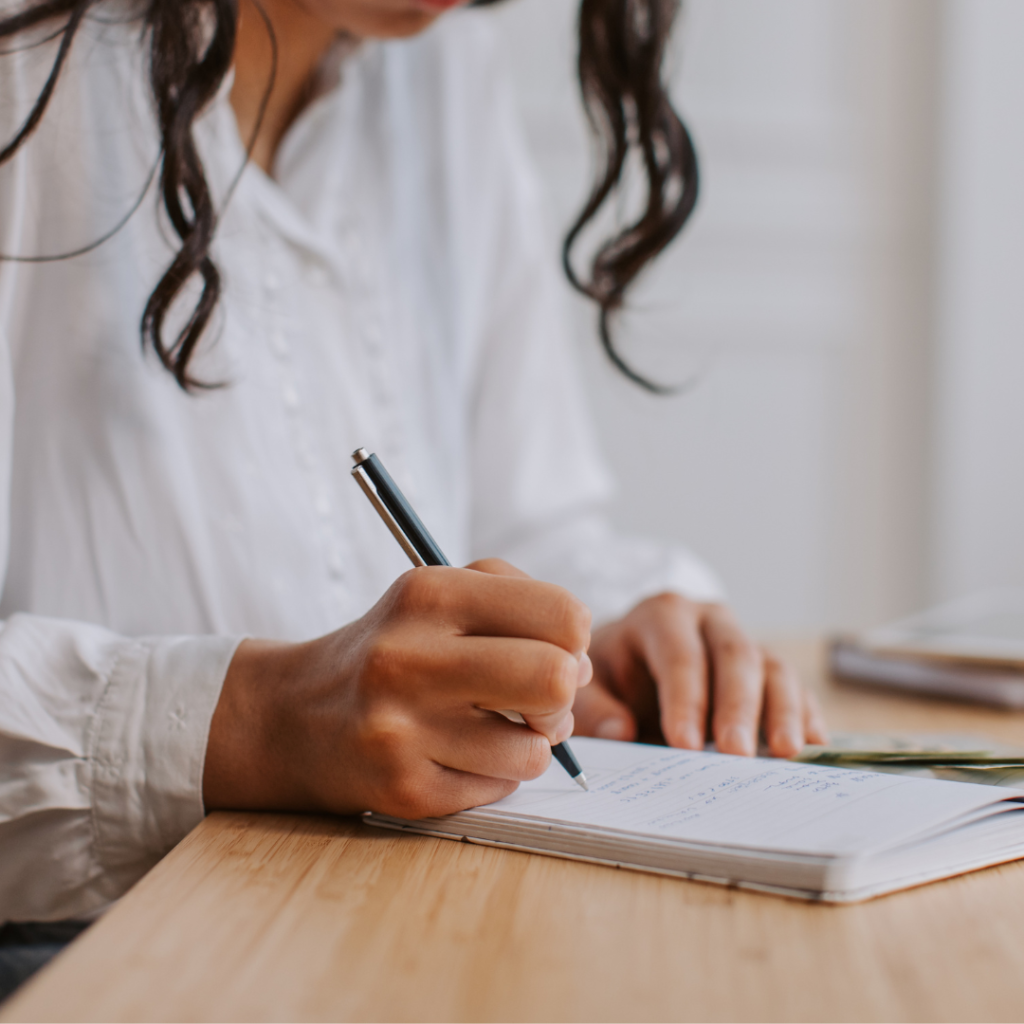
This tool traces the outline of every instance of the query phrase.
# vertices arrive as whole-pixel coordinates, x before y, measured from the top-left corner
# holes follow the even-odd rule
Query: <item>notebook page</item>
[[[467,814],[491,817],[513,814],[586,827],[614,829],[664,838],[811,854],[852,855],[892,847],[961,817],[1002,803],[1006,796],[981,785],[958,784],[767,759],[752,759],[574,737],[572,743],[592,790],[584,794],[555,763],[542,778],[522,785],[516,793],[492,805]]]

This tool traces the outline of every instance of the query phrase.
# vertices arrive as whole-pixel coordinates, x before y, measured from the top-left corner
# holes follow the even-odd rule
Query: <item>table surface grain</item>
[[[1024,1018],[1024,862],[998,867],[852,906],[834,907],[546,857],[370,829],[348,819],[270,814],[212,814],[116,906],[4,1006],[0,1021],[87,1020],[452,1020],[456,1021],[753,1020],[1019,1020]],[[1024,745],[1024,716],[835,685],[823,678],[818,644],[779,645],[820,691],[834,729],[873,731],[970,731]]]

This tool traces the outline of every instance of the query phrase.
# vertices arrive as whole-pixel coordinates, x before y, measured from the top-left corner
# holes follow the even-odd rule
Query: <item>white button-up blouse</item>
[[[225,293],[192,370],[217,388],[186,395],[139,341],[144,302],[177,247],[154,187],[119,231],[86,255],[50,262],[0,262],[0,579],[0,920],[56,919],[91,913],[118,896],[201,819],[203,753],[220,686],[238,640],[247,635],[296,640],[322,635],[363,614],[407,566],[404,556],[350,477],[350,452],[361,446],[378,452],[455,564],[492,554],[573,590],[605,621],[651,593],[671,589],[704,599],[720,595],[713,574],[685,552],[613,534],[600,513],[610,484],[592,439],[561,316],[554,241],[545,235],[537,188],[507,92],[495,70],[486,12],[462,11],[413,41],[366,44],[346,60],[340,83],[309,106],[283,142],[272,179],[246,161],[225,89],[195,128],[205,166],[223,214],[214,248]],[[77,250],[117,226],[146,184],[159,150],[146,75],[147,41],[129,6],[110,0],[83,28],[41,129],[0,173],[0,253],[36,258]],[[10,139],[54,57],[51,44],[0,57],[0,135]]]

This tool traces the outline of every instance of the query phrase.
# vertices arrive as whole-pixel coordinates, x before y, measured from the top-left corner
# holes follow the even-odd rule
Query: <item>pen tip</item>
[[[589,789],[585,775],[581,773],[581,774],[575,777],[574,781],[585,791],[589,791]]]

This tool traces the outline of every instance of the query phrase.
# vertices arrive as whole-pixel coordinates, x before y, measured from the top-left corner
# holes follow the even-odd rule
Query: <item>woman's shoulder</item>
[[[95,4],[80,26],[41,120],[10,160],[0,167],[0,251],[39,254],[69,252],[95,239],[119,219],[143,185],[159,148],[147,79],[147,48],[142,23],[129,4],[118,0]],[[0,148],[8,145],[19,136],[54,67],[61,41],[53,34],[62,23],[51,20],[2,43],[0,57]]]
[[[61,119],[55,112],[84,114],[91,106],[100,112],[117,104],[139,110],[138,100],[145,96],[146,50],[142,20],[135,5],[126,0],[106,0],[83,18],[66,58],[60,69],[42,126]],[[26,120],[55,68],[63,37],[61,20],[49,19],[0,42],[0,147],[10,141]],[[24,0],[0,0],[0,19],[25,8]],[[64,119],[63,128],[66,132],[68,122]]]
[[[57,50],[57,44],[48,38],[53,34],[53,24],[44,24],[35,28],[0,39],[0,149],[5,148],[31,111],[33,100],[44,87]],[[4,21],[18,12],[23,5],[11,0],[0,0],[0,21]]]

